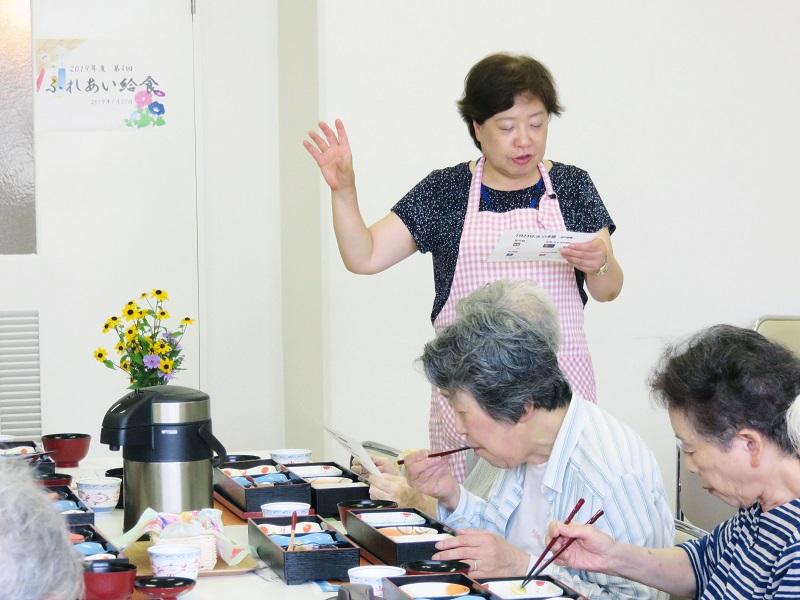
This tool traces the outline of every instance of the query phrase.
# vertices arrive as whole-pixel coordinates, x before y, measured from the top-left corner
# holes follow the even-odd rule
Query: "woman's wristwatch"
[[[602,265],[595,273],[596,276],[601,276],[605,274],[608,268],[608,253],[606,252],[603,264]]]

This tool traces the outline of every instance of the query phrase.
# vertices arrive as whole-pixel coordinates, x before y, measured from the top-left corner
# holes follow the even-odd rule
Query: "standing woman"
[[[303,144],[318,164],[324,179],[331,188],[334,231],[344,264],[352,273],[371,274],[383,271],[418,251],[432,253],[436,294],[431,319],[437,334],[454,321],[456,302],[478,287],[502,278],[535,280],[549,293],[558,310],[563,337],[558,362],[577,396],[596,402],[595,381],[583,325],[583,307],[588,298],[584,285],[596,301],[610,301],[617,297],[623,284],[623,273],[614,256],[610,238],[615,226],[588,174],[579,168],[544,159],[549,118],[562,112],[550,70],[530,56],[499,53],[488,56],[474,65],[467,75],[459,111],[481,155],[480,159],[433,171],[398,202],[387,216],[368,228],[359,211],[351,150],[343,122],[336,120],[335,131],[323,122],[318,123],[324,138],[312,130]],[[560,251],[567,263],[538,261],[516,262],[486,262],[504,230],[576,231],[597,234],[591,241],[571,244]],[[455,432],[453,412],[445,399],[433,389],[430,420],[431,450],[436,451],[464,445],[464,438]],[[450,464],[457,481],[463,481],[466,473],[464,452],[453,455]]]

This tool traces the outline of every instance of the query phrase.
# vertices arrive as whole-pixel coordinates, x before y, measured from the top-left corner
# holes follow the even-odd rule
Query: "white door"
[[[35,137],[37,255],[0,257],[0,311],[38,311],[43,432],[82,431],[97,437],[106,409],[125,393],[128,382],[124,373],[109,371],[93,358],[94,349],[104,345],[114,358],[114,339],[101,333],[104,321],[141,293],[159,287],[171,295],[166,307],[175,320],[198,313],[198,270],[193,43],[191,0],[140,0],[131,3],[102,0],[32,0],[33,48],[59,48],[58,55],[34,56],[34,90],[54,86],[50,103],[36,102]],[[184,341],[186,371],[178,374],[174,384],[199,387],[199,335],[191,328]],[[132,84],[140,91],[149,87],[150,97],[142,96],[127,106],[110,97],[108,90],[120,88],[119,98],[131,96]],[[82,106],[75,100],[80,92],[86,100],[93,91],[105,92],[105,101]],[[136,115],[141,107],[152,121],[139,128]],[[134,119],[135,126],[110,126],[108,116],[114,110],[113,123]]]

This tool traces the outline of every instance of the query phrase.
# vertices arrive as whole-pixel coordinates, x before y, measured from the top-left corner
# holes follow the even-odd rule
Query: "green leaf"
[[[103,364],[107,367],[113,370],[114,370],[115,366],[111,360],[109,359],[107,359],[103,361]]]

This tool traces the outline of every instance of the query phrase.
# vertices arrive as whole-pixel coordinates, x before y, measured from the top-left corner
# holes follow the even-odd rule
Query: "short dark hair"
[[[508,309],[480,303],[444,330],[425,346],[422,356],[418,359],[430,383],[452,393],[463,390],[470,393],[484,412],[497,422],[518,423],[528,406],[552,410],[569,405],[572,394],[569,385],[559,368],[555,350],[550,339],[535,328],[529,320]]]
[[[766,338],[754,330],[727,325],[715,325],[692,336],[682,343],[667,348],[651,377],[650,385],[658,404],[670,410],[679,410],[702,437],[724,449],[729,447],[732,439],[742,429],[752,429],[761,433],[788,454],[796,454],[796,449],[792,439],[793,433],[787,425],[786,413],[800,395],[800,358],[785,347]]]
[[[473,121],[481,125],[488,119],[497,114],[511,108],[519,95],[528,95],[542,101],[549,115],[560,116],[563,109],[559,103],[557,90],[552,75],[546,66],[530,56],[505,53],[497,53],[488,56],[472,66],[465,78],[463,96],[458,102],[459,112],[468,127],[471,136],[476,146],[481,150],[481,146],[475,134]]]

